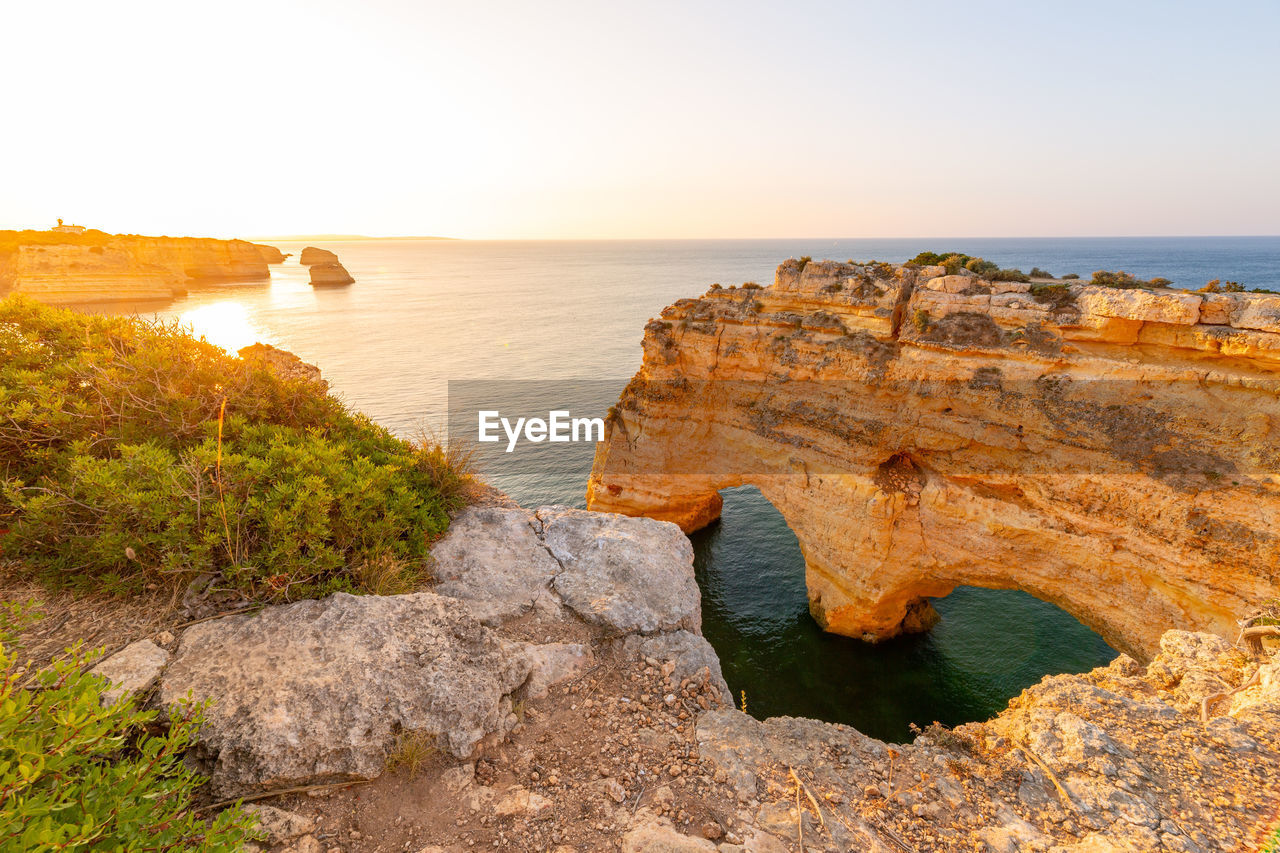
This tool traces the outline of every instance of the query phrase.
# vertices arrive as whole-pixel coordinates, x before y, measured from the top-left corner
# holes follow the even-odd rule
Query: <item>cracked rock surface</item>
[[[453,600],[430,593],[395,596],[355,596],[339,593],[324,599],[270,607],[254,615],[228,617],[191,626],[182,637],[176,655],[161,679],[159,699],[164,706],[178,703],[190,693],[196,701],[213,700],[199,735],[199,753],[216,795],[224,796],[318,782],[378,776],[399,732],[420,732],[434,738],[439,747],[458,758],[470,754],[484,737],[510,728],[508,695],[525,681],[531,664],[518,646],[503,643]]]

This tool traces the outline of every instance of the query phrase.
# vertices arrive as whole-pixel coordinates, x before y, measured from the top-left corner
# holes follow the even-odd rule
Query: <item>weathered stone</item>
[[[973,286],[975,281],[972,276],[952,275],[946,275],[926,281],[924,286],[928,289],[945,293],[958,294]]]
[[[551,505],[538,510],[546,546],[563,567],[552,583],[566,605],[587,621],[623,632],[649,633],[680,629],[701,630],[700,595],[694,576],[692,546],[676,525],[649,519],[612,516]]]
[[[704,637],[683,630],[651,637],[628,637],[625,643],[624,652],[636,656],[674,663],[672,678],[677,683],[686,678],[701,679],[705,670],[709,682],[716,688],[722,701],[732,704],[732,695],[724,679],[718,657],[714,649]]]
[[[536,520],[529,511],[492,506],[478,506],[465,509],[451,522],[448,532],[432,549],[432,572],[438,581],[434,592],[464,600],[482,624],[496,625],[530,610],[539,597],[547,594],[549,585],[560,567],[541,542],[532,525]]]
[[[1089,286],[1077,286],[1076,301],[1083,313],[1105,317],[1180,325],[1193,325],[1198,321],[1202,299],[1199,295],[1181,292],[1154,292],[1138,288],[1123,289]]]
[[[669,825],[657,822],[650,822],[632,829],[622,839],[622,853],[715,853],[717,845],[706,839],[689,836],[679,832]]]
[[[311,835],[304,835],[296,840],[293,844],[281,850],[281,853],[325,853],[325,848],[318,839]]]
[[[553,807],[552,801],[521,786],[511,786],[497,802],[493,809],[493,813],[499,817],[519,816],[524,817],[537,817]]]
[[[1249,295],[1239,295],[1230,319],[1231,325],[1236,328],[1255,330],[1273,333],[1280,333],[1280,296],[1247,294]]]
[[[311,818],[268,805],[259,803],[251,803],[244,806],[244,811],[255,816],[260,830],[265,834],[265,840],[272,845],[282,844],[309,833],[315,829],[315,821]]]
[[[531,665],[529,678],[525,686],[525,695],[529,698],[542,698],[547,695],[551,687],[566,680],[580,676],[590,669],[594,662],[594,655],[588,646],[568,643],[530,644],[526,651]]]
[[[110,681],[110,687],[102,692],[101,699],[104,705],[113,704],[125,696],[146,693],[155,685],[170,658],[170,654],[150,640],[139,640],[100,662],[89,671],[93,674],[101,676]]]
[[[992,294],[1027,294],[1031,289],[1031,284],[1028,282],[1004,281],[995,281],[990,284]]]
[[[1232,314],[1236,311],[1241,300],[1232,294],[1212,293],[1201,294],[1203,300],[1200,312],[1199,323],[1209,325],[1229,325]]]
[[[228,617],[189,627],[161,683],[160,700],[170,706],[192,693],[196,701],[214,700],[199,736],[199,751],[216,795],[223,796],[317,782],[377,776],[400,731],[422,732],[435,737],[442,750],[465,758],[485,736],[506,730],[510,695],[527,677],[530,663],[516,647],[502,644],[453,599],[423,593],[388,597],[339,595],[268,608],[255,615]]]

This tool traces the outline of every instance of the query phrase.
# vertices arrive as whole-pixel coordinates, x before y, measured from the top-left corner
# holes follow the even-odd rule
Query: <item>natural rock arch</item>
[[[719,516],[721,488],[754,484],[788,521],[804,552],[811,611],[826,630],[874,640],[928,627],[932,613],[925,600],[962,585],[1022,589],[1067,611],[1123,651],[1145,659],[1170,626],[1235,636],[1235,620],[1259,601],[1280,595],[1280,436],[1280,318],[1262,330],[1260,297],[1240,298],[1202,322],[1200,295],[1074,287],[1042,303],[1023,290],[991,294],[993,284],[973,277],[963,294],[935,268],[788,263],[772,288],[709,292],[703,299],[679,301],[646,327],[644,365],[622,395],[596,456],[587,496],[589,508],[669,519],[691,532]]]

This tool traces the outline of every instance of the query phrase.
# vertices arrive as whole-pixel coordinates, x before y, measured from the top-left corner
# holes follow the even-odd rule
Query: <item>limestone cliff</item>
[[[790,261],[779,266],[773,287],[714,288],[700,298],[680,300],[645,328],[643,365],[614,409],[589,482],[588,507],[675,521],[688,532],[709,523],[720,514],[719,488],[754,483],[785,517],[805,553],[811,610],[826,630],[875,640],[927,627],[934,617],[926,598],[945,595],[958,584],[1019,588],[1059,605],[1140,660],[1151,657],[1165,629],[1176,627],[1235,637],[1235,618],[1254,602],[1280,595],[1280,297],[989,281],[970,274],[946,275],[942,267]]]
[[[111,235],[93,231],[81,234],[52,234],[48,232],[0,232],[0,294],[18,292],[51,304],[168,299],[186,292],[187,287],[205,282],[268,279],[269,248],[238,240]]]

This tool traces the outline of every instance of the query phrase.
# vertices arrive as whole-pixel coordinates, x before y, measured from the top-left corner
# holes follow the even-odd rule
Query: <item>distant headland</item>
[[[279,242],[344,242],[367,241],[421,241],[430,240],[449,241],[462,239],[453,237],[400,235],[396,236],[376,236],[356,234],[301,234],[297,235],[273,235],[253,237],[254,241]]]
[[[205,282],[262,280],[269,278],[269,264],[283,263],[285,255],[276,248],[243,240],[110,234],[96,229],[61,224],[48,230],[0,231],[0,296],[17,292],[51,304],[161,300],[184,294],[189,285]]]

